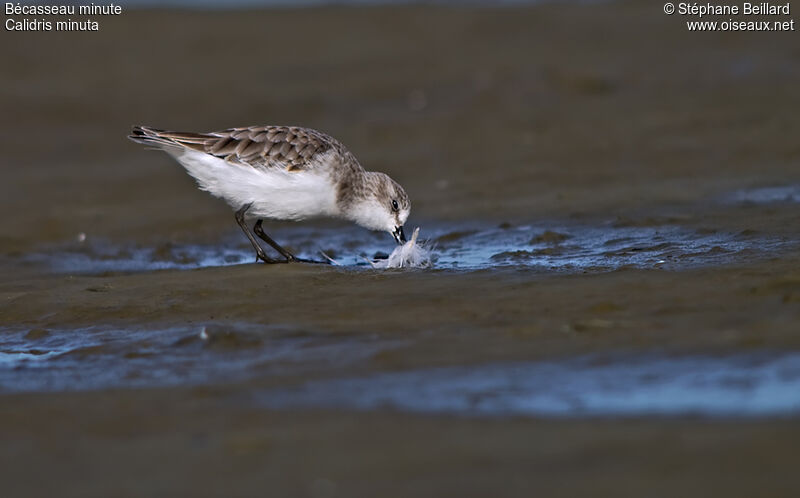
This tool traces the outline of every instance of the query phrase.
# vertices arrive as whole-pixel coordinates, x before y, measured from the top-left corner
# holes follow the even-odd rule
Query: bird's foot
[[[291,258],[287,258],[287,262],[294,263],[300,263],[323,264],[328,265],[332,263],[326,261],[320,261],[302,258],[297,258],[299,257],[292,256]]]
[[[256,256],[255,263],[262,261],[267,264],[285,263],[286,261],[277,260],[269,257],[263,250],[261,251],[257,251]]]

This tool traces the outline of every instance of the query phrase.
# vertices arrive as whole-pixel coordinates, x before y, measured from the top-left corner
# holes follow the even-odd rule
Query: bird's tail
[[[188,148],[198,150],[204,150],[206,141],[213,137],[204,134],[187,132],[176,132],[163,130],[150,127],[137,125],[132,128],[132,133],[127,137],[132,141],[162,149],[178,148],[183,149]]]

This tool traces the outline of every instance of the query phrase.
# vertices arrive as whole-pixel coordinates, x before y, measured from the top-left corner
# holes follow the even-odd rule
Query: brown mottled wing
[[[311,165],[315,157],[332,149],[340,154],[343,148],[336,140],[329,136],[311,129],[293,126],[252,126],[250,127],[234,128],[205,134],[165,131],[142,127],[135,127],[131,139],[144,143],[154,142],[162,146],[180,146],[208,153],[234,163],[250,165],[256,167],[279,167],[294,171],[302,170]]]

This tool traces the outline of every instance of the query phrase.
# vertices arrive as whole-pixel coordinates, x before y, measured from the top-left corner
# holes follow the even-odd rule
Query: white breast
[[[316,217],[339,215],[336,203],[336,190],[325,170],[316,169],[291,172],[280,168],[258,168],[247,165],[232,164],[224,160],[202,152],[184,149],[173,153],[176,158],[197,181],[199,187],[215,196],[224,199],[232,208],[237,209],[248,203],[253,203],[248,213],[254,217],[288,220],[299,220]]]

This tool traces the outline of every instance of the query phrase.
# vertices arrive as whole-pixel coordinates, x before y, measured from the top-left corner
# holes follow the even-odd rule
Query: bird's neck
[[[370,194],[370,185],[369,178],[372,173],[359,169],[347,169],[338,180],[337,200],[336,203],[342,217],[351,218],[348,214],[364,199]]]

